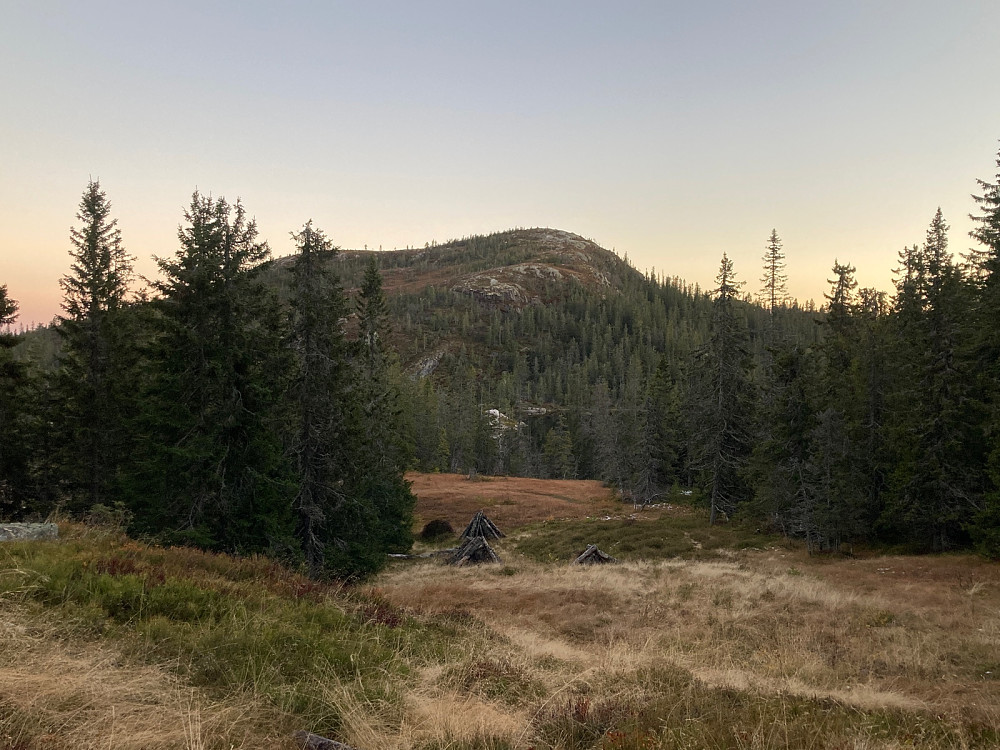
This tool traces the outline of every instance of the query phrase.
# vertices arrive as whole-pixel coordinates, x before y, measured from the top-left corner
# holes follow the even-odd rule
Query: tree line
[[[941,211],[932,217],[923,242],[901,250],[892,293],[858,288],[851,264],[835,262],[821,309],[789,299],[782,238],[773,230],[765,246],[758,294],[750,294],[725,254],[713,290],[636,270],[609,253],[593,260],[611,283],[600,291],[571,279],[544,281],[541,304],[508,309],[484,304],[446,283],[384,293],[374,253],[339,253],[310,223],[293,235],[298,252],[290,261],[273,262],[241,205],[195,195],[181,225],[177,254],[159,261],[161,275],[148,297],[129,298],[132,268],[99,185],[90,185],[81,206],[56,347],[8,333],[0,339],[4,432],[1,501],[8,516],[62,506],[82,514],[95,505],[129,510],[136,531],[204,547],[296,556],[315,573],[375,569],[387,550],[407,547],[412,499],[401,476],[404,469],[604,480],[634,503],[653,503],[682,491],[703,498],[713,522],[742,517],[805,540],[815,552],[871,542],[920,551],[973,547],[1000,556],[1000,204],[1000,173],[994,182],[980,180],[974,206],[976,248],[955,259]],[[377,254],[382,271],[426,270],[445,278],[525,262],[539,257],[518,232],[504,232],[415,251]],[[3,290],[0,322],[12,323],[17,308]]]
[[[44,513],[58,507],[71,514],[115,514],[128,519],[132,532],[154,536],[161,541],[241,553],[266,553],[303,563],[313,575],[357,576],[380,568],[388,552],[409,549],[413,498],[403,477],[407,454],[398,439],[399,395],[390,373],[394,357],[385,335],[387,320],[381,276],[372,261],[352,312],[330,259],[338,250],[310,221],[292,237],[298,250],[290,267],[294,280],[287,306],[260,277],[271,254],[243,205],[194,193],[178,233],[178,248],[172,256],[157,259],[160,274],[146,294],[133,295],[134,269],[104,190],[93,180],[84,192],[71,238],[71,268],[60,281],[64,296],[57,325],[58,343],[52,366],[44,369],[13,353],[21,336],[5,332],[0,340],[3,442],[0,448],[0,514],[10,517]],[[18,308],[3,285],[0,289],[0,321],[9,330]],[[354,318],[361,335],[349,336],[343,321]]]

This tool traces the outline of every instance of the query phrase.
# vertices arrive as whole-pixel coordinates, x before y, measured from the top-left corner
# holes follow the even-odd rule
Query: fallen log
[[[390,559],[412,560],[417,559],[426,559],[434,557],[447,556],[451,555],[456,552],[459,548],[448,548],[417,554],[387,553]]]

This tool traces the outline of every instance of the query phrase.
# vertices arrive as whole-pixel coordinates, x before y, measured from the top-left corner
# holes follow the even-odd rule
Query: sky
[[[763,251],[773,228],[783,240],[791,294],[821,303],[835,258],[856,265],[859,284],[890,290],[899,249],[922,241],[936,209],[942,207],[955,253],[967,251],[977,178],[996,182],[1000,113],[1000,4],[994,0],[721,1],[430,1],[136,2],[0,0],[0,282],[21,305],[21,324],[46,323],[60,310],[59,278],[69,271],[69,231],[89,178],[100,180],[140,274],[156,276],[152,256],[168,257],[177,250],[176,231],[193,190],[243,201],[276,256],[293,252],[289,233],[310,219],[343,248],[390,249],[519,227],[547,226],[574,232],[628,257],[633,265],[711,288],[724,251],[749,292],[759,291]]]

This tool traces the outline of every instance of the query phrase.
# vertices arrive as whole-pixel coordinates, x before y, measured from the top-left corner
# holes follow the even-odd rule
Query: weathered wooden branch
[[[406,559],[410,560],[417,559],[425,559],[434,557],[449,556],[455,553],[460,548],[453,547],[417,554],[388,553],[388,557],[392,559]]]

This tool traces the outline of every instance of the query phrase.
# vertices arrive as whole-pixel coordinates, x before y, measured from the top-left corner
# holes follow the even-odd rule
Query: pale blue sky
[[[1000,128],[1000,2],[979,0],[867,2],[364,2],[0,2],[0,280],[21,303],[24,322],[48,320],[58,309],[58,279],[68,266],[68,230],[89,175],[101,179],[141,272],[153,274],[152,254],[171,255],[182,210],[194,188],[244,201],[277,255],[292,251],[287,233],[311,218],[343,247],[399,247],[519,226],[551,226],[576,232],[629,255],[634,263],[711,286],[723,250],[735,259],[737,274],[757,290],[761,255],[772,226],[785,241],[791,290],[802,299],[822,296],[834,257],[856,264],[860,283],[888,288],[898,249],[921,239],[938,205],[952,226],[952,249],[965,250],[976,177],[993,179]]]

